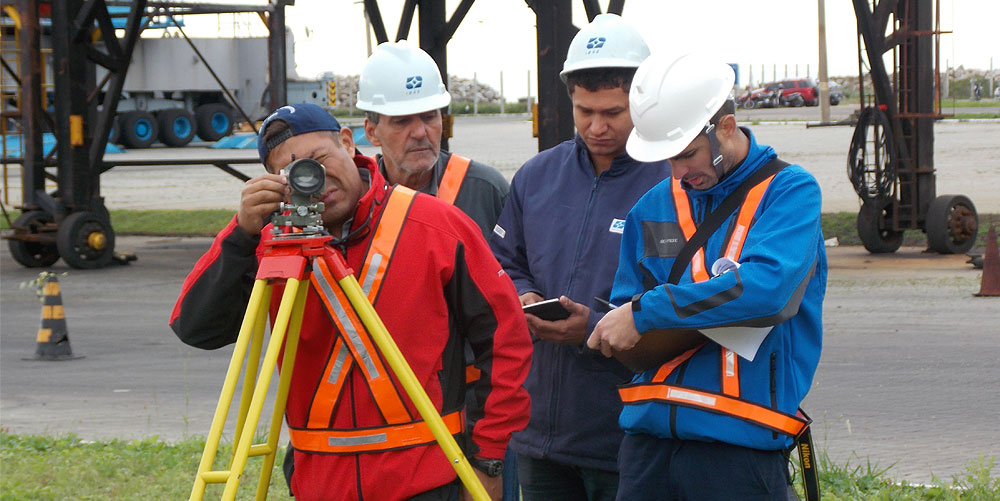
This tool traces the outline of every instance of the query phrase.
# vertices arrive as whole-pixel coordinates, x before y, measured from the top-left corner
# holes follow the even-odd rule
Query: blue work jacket
[[[822,337],[822,302],[825,294],[827,265],[820,221],[821,195],[817,180],[801,166],[791,165],[775,175],[763,197],[745,239],[737,270],[697,283],[692,280],[690,263],[676,285],[666,285],[678,249],[651,246],[664,235],[643,235],[657,228],[677,227],[678,219],[669,179],[650,190],[628,214],[611,301],[624,303],[641,293],[638,310],[632,314],[639,333],[655,329],[695,329],[724,326],[772,327],[751,362],[739,358],[739,398],[787,415],[793,415],[809,389],[820,357]],[[733,416],[688,405],[653,401],[625,405],[618,422],[627,433],[643,433],[665,438],[723,442],[763,450],[785,449],[794,438]],[[742,129],[751,140],[748,157],[716,185],[702,192],[683,185],[691,204],[691,216],[697,224],[746,179],[776,156],[771,146],[759,145],[749,129]],[[710,341],[670,374],[665,382],[673,387],[711,393],[720,391],[723,370],[720,345]],[[705,247],[706,269],[723,254],[735,213],[711,235]],[[657,369],[638,374],[631,384],[649,383]],[[658,285],[646,291],[649,280],[647,272]]]
[[[535,155],[513,176],[510,194],[490,241],[495,255],[513,281],[519,294],[534,292],[546,299],[563,295],[592,309],[587,328],[588,336],[607,309],[593,298],[607,299],[611,291],[626,214],[642,194],[670,174],[668,162],[642,163],[624,153],[614,158],[609,169],[597,176],[584,141],[579,136]],[[616,361],[584,347],[535,340],[531,370],[525,384],[533,400],[529,427],[513,436],[510,446],[518,453],[584,467],[617,471],[617,454],[622,435],[616,423],[621,406],[616,387],[629,381],[631,373]]]

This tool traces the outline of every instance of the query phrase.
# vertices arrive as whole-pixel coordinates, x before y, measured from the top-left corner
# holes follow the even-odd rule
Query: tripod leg
[[[236,445],[236,451],[223,495],[222,500],[234,500],[240,479],[248,457],[251,451],[251,442],[262,411],[268,389],[276,364],[279,353],[285,340],[285,336],[289,326],[292,312],[295,308],[295,302],[304,301],[305,296],[300,294],[300,289],[307,283],[294,278],[289,278],[286,282],[285,288],[274,323],[262,366],[260,376],[257,381],[240,440]],[[291,374],[291,366],[284,370]]]
[[[270,305],[270,298],[273,287],[268,287],[266,296],[261,299],[264,307],[258,308],[253,335],[249,350],[249,354],[240,395],[240,405],[237,415],[237,421],[234,433],[233,443],[239,443],[250,404],[259,368],[260,354],[262,350],[263,340],[265,336],[266,324],[269,311],[266,305]],[[235,447],[231,452],[230,459],[230,467],[236,451]]]
[[[266,299],[270,297],[271,289],[266,280],[256,280],[254,285],[233,353],[214,416],[190,497],[191,500],[201,500],[204,495],[208,477],[216,456],[220,439],[235,391],[236,382],[242,369],[243,361],[253,333],[257,328],[257,323],[261,317],[258,313],[262,310],[266,313]],[[250,364],[256,366],[257,360],[250,360]],[[214,480],[218,482],[220,477],[214,476]]]
[[[348,271],[340,256],[327,253],[328,261],[337,282],[353,306],[378,347],[417,409],[423,420],[427,423],[435,438],[465,486],[477,501],[489,500],[489,497],[475,473],[428,396],[363,291],[353,274]],[[327,273],[325,269],[321,268],[313,272]]]
[[[275,461],[280,433],[290,385],[305,308],[306,297],[309,289],[308,282],[304,281],[298,292],[294,305],[284,347],[283,361],[268,435],[267,448],[269,452],[264,458],[257,489],[256,500],[266,500],[272,469]]]

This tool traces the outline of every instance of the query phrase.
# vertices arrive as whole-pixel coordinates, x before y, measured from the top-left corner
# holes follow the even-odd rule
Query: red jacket
[[[530,366],[531,342],[514,286],[492,255],[476,224],[459,210],[431,196],[418,194],[409,211],[374,307],[435,406],[443,415],[463,407],[465,400],[463,345],[468,339],[483,377],[476,382],[477,406],[466,410],[476,422],[466,454],[502,459],[511,434],[526,427],[530,400],[522,385]],[[385,452],[336,455],[295,452],[291,488],[298,499],[405,499],[450,482],[456,477],[439,446],[433,444]],[[187,277],[171,318],[171,326],[183,342],[210,350],[234,342],[246,307],[257,264],[263,252],[260,242],[239,230],[234,217]],[[336,337],[335,328],[315,291],[309,292],[286,412],[287,424],[304,428],[311,401]],[[370,158],[360,155],[354,158],[362,174],[370,178],[370,186],[359,202],[351,228],[354,239],[339,247],[356,274],[361,267],[390,190]],[[360,428],[386,425],[355,363],[330,421],[331,428]],[[283,288],[275,286],[271,308],[273,318]],[[413,416],[420,417],[409,398],[402,396]],[[262,231],[263,238],[269,238],[269,226]]]

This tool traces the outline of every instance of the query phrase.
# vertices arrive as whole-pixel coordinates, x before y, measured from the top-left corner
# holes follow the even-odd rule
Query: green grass
[[[135,441],[112,440],[102,441],[83,441],[75,435],[52,436],[20,435],[0,430],[0,500],[94,500],[117,499],[143,500],[184,499],[189,495],[204,446],[203,438],[192,438],[170,444],[151,438]],[[841,465],[832,462],[824,452],[819,457],[820,489],[824,500],[876,499],[881,500],[1000,500],[1000,478],[993,475],[996,458],[979,458],[969,463],[965,472],[952,476],[949,481],[935,479],[927,486],[891,481],[892,466],[883,467],[866,460]],[[269,487],[268,499],[290,500],[281,469],[284,449],[278,452]],[[255,488],[262,458],[249,458],[237,499],[250,499]],[[231,450],[226,443],[222,445],[215,468],[224,468]],[[219,498],[222,485],[210,485],[205,499]],[[795,485],[801,497],[801,482],[796,473]]]
[[[1000,101],[985,98],[978,101],[970,99],[962,99],[945,98],[941,100],[942,112],[949,113],[952,108],[972,108],[995,107],[1000,106]],[[848,106],[857,107],[860,101],[857,95],[853,95],[844,98],[837,106]],[[865,95],[870,98],[871,94],[870,90]]]
[[[102,441],[84,441],[74,435],[52,436],[18,435],[0,430],[0,500],[96,500],[119,499],[143,500],[185,499],[189,496],[204,447],[203,439],[193,437],[171,445],[152,438],[135,441],[114,440]],[[250,458],[237,499],[252,499],[263,458]],[[270,480],[269,499],[290,499],[281,469],[283,450],[279,454]],[[224,468],[231,450],[228,444],[222,444],[215,467]],[[209,485],[206,499],[220,498],[223,485]]]
[[[829,239],[834,237],[838,238],[840,245],[863,245],[858,235],[856,223],[858,213],[848,212],[822,214],[822,225],[824,238]],[[1000,214],[979,214],[979,233],[976,244],[972,247],[980,247],[985,246],[986,236],[990,224],[1000,224]],[[926,247],[927,243],[925,232],[919,230],[904,230],[903,246],[909,246]]]
[[[1000,113],[992,112],[982,112],[980,113],[955,113],[951,118],[959,120],[984,119],[996,119],[1000,118]],[[947,113],[947,110],[943,110],[943,112]]]
[[[116,235],[206,236],[213,236],[230,222],[234,211],[224,210],[111,210],[111,216]],[[822,222],[824,238],[837,237],[841,245],[861,245],[856,228],[857,213],[851,212],[823,213]],[[990,224],[1000,224],[1000,214],[980,214],[980,233],[975,247],[985,246],[986,233]],[[926,236],[921,230],[905,230],[903,246],[926,246]],[[5,219],[0,218],[0,230],[9,228]],[[17,217],[19,211],[9,211],[12,220]]]
[[[151,235],[174,236],[214,236],[230,222],[234,215],[235,211],[226,209],[211,209],[209,210],[111,210],[110,215],[116,235]],[[20,212],[16,210],[7,210],[12,222],[19,216]],[[6,219],[0,217],[0,229],[8,229],[9,225]]]
[[[956,500],[1000,500],[1000,478],[993,474],[996,457],[985,458],[981,456],[967,465],[965,471],[946,480],[935,477],[928,484],[918,485],[905,481],[897,482],[891,479],[893,465],[882,466],[867,459],[858,459],[856,465],[848,461],[841,465],[831,461],[827,453],[823,452],[818,455],[818,471],[821,496],[823,500]],[[799,497],[804,499],[797,461],[797,455],[793,454],[792,459],[795,471],[793,482]]]

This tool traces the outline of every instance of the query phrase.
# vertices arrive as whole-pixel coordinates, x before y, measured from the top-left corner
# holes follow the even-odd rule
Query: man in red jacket
[[[494,258],[475,223],[455,208],[430,196],[387,186],[372,159],[355,153],[352,133],[319,107],[302,104],[280,108],[262,124],[258,149],[268,173],[248,181],[243,189],[239,212],[187,277],[171,318],[171,326],[184,343],[209,350],[235,342],[263,248],[261,242],[271,237],[269,217],[288,196],[287,180],[279,169],[296,159],[310,158],[325,166],[327,184],[321,196],[324,226],[334,238],[330,244],[340,251],[374,300],[375,309],[452,433],[458,437],[480,480],[495,499],[499,499],[502,477],[496,474],[511,434],[526,426],[530,399],[522,386],[530,364],[531,343],[516,291]],[[345,339],[367,334],[356,326],[348,305],[310,288],[285,416],[294,452],[285,462],[293,495],[300,499],[448,499],[457,481],[454,471],[433,439],[419,433],[427,428],[393,374],[390,386],[375,386],[372,374],[388,367],[377,353],[358,355]],[[467,340],[475,353],[475,366],[483,373],[475,388],[481,408],[467,410],[482,416],[471,430],[464,430],[465,374],[463,347]],[[397,235],[388,256],[374,251],[385,234]],[[273,292],[272,317],[281,291]],[[392,214],[404,215],[394,223]]]

